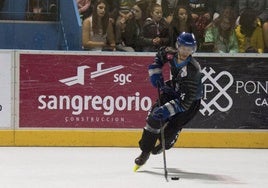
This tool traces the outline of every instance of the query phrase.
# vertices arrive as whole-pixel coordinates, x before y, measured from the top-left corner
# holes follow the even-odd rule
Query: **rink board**
[[[16,128],[45,129],[96,129],[142,129],[144,125],[147,114],[157,97],[157,89],[152,87],[148,73],[148,66],[153,62],[154,54],[150,53],[98,53],[94,52],[86,53],[70,52],[66,53],[34,52],[17,52],[16,71],[17,78],[15,83],[16,105]],[[226,56],[219,54],[198,54],[196,58],[202,66],[204,90],[204,96],[201,101],[200,110],[193,119],[184,128],[201,129],[257,129],[268,130],[268,54],[258,55],[239,54]],[[169,65],[165,65],[163,75],[165,80],[169,80]]]
[[[25,51],[13,51],[10,66],[10,75],[6,72],[0,83],[5,87],[10,88],[10,93],[6,92],[1,104],[3,106],[9,106],[9,111],[3,111],[0,127],[0,146],[91,146],[138,147],[138,142],[141,136],[149,104],[156,98],[156,93],[150,85],[146,68],[152,59],[153,54],[100,53]],[[181,132],[179,140],[175,147],[238,148],[268,148],[267,87],[267,54],[261,55],[247,55],[225,56],[218,54],[199,54],[199,59],[207,68],[203,70],[206,75],[206,89],[200,112]],[[56,102],[48,99],[58,100],[63,96],[71,99],[73,110],[62,104],[55,106]],[[77,108],[76,104],[88,97],[92,97],[91,110],[87,107]],[[113,109],[107,109],[107,100],[116,101]],[[83,77],[78,77],[78,67],[85,68]],[[69,79],[77,74],[76,81],[80,84],[74,84]],[[132,97],[133,106],[123,103]],[[253,71],[263,72],[258,75]],[[109,72],[103,75],[104,70]],[[241,62],[235,62],[240,58]],[[110,71],[114,71],[111,75]]]
[[[12,145],[17,146],[84,146],[123,147],[137,147],[142,132],[139,130],[134,131],[102,130],[91,131],[79,130],[17,130],[15,133],[15,139],[13,140],[14,133],[11,131],[0,131],[0,138],[6,138],[1,140],[1,145],[6,146]],[[268,133],[265,131],[257,131],[251,130],[247,131],[237,131],[193,130],[189,130],[185,129],[180,135],[179,140],[174,147],[218,148],[268,148]]]
[[[99,146],[108,147],[137,147],[142,133],[141,130],[110,130],[105,130],[27,130],[5,131],[0,131],[0,146],[76,146],[82,146],[95,147]],[[263,131],[249,130],[245,131],[219,130],[194,130],[184,129],[181,133],[178,141],[175,145],[175,147],[183,147],[206,148],[268,148],[268,131]]]

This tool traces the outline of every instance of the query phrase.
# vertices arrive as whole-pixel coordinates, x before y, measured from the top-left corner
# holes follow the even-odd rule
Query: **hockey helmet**
[[[181,46],[192,47],[192,53],[194,53],[197,49],[197,43],[195,37],[193,33],[182,32],[177,38],[176,45],[177,49],[178,48]]]

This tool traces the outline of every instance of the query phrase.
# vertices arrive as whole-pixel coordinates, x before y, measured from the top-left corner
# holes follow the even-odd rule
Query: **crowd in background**
[[[82,45],[84,50],[142,52],[152,52],[157,51],[160,46],[170,46],[175,47],[177,36],[183,32],[192,32],[195,36],[198,43],[198,52],[241,53],[268,53],[268,0],[76,0],[78,10],[82,23]],[[58,0],[28,0],[26,8],[26,20],[58,21]],[[2,9],[5,0],[0,0],[0,9]]]
[[[77,0],[77,3],[82,22],[82,41],[84,50],[123,51],[153,52],[162,46],[175,46],[177,36],[182,32],[192,32],[196,37],[198,44],[198,52],[238,53],[237,52],[263,53],[267,52],[268,46],[268,0],[161,0]]]

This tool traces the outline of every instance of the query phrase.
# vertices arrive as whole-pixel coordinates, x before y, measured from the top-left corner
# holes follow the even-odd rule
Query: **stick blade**
[[[165,175],[164,173],[166,181],[168,182],[168,173],[169,172],[165,171]]]

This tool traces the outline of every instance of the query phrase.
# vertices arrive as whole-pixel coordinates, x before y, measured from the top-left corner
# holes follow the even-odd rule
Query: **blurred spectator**
[[[119,12],[119,6],[120,0],[106,0],[106,2],[108,7],[107,11],[108,10],[110,20],[110,22],[111,20],[114,25],[116,19],[117,19]],[[97,0],[89,0],[91,1],[86,16],[89,17],[87,16],[92,16],[93,11],[93,7],[94,5]],[[85,19],[84,17],[83,19]]]
[[[126,51],[130,52],[137,51],[142,51],[140,44],[140,39],[139,39],[142,29],[143,23],[147,16],[146,12],[148,5],[146,1],[139,1],[132,7],[131,11],[133,15],[133,16],[124,23],[121,23],[120,27],[122,30],[122,34],[120,40],[118,37],[118,42],[115,48],[119,51]]]
[[[239,4],[237,0],[214,0],[213,3],[213,20],[217,18],[225,8],[230,7],[232,7],[233,8],[235,13],[235,17],[238,17],[239,13],[239,11],[238,4]]]
[[[188,0],[162,0],[161,3],[162,8],[163,12],[163,17],[167,19],[165,20],[169,23],[171,23],[171,22],[173,18],[174,12],[175,14],[176,9],[179,5],[183,5],[187,6],[188,4]]]
[[[192,18],[190,13],[188,7],[183,5],[179,5],[174,12],[173,18],[169,26],[170,45],[170,46],[175,47],[176,47],[175,44],[177,40],[177,37],[183,32],[194,33],[195,35],[195,25]]]
[[[178,1],[180,0],[168,0],[164,1],[165,0],[161,1],[161,4],[163,13],[163,17],[167,19],[165,20],[169,23],[171,23],[172,19],[173,19],[173,15],[178,4]]]
[[[83,21],[82,32],[82,39],[83,47],[84,49],[104,51],[110,51],[114,50],[115,47],[114,32],[112,25],[113,24],[109,21],[109,17],[107,4],[105,0],[96,0],[96,1],[93,7],[93,11],[92,16],[91,16],[87,18]]]
[[[204,34],[206,26],[212,21],[213,9],[213,5],[212,1],[214,0],[189,0],[189,4],[188,4],[190,9],[191,15],[195,23],[197,29],[195,35],[197,40],[198,46],[203,43],[204,39]]]
[[[139,0],[134,4],[136,5],[141,9],[142,13],[141,17],[142,25],[144,21],[149,17],[150,17],[150,10],[152,10],[148,7],[153,5],[152,4],[150,1],[146,0]]]
[[[108,0],[106,1],[108,5],[108,7],[109,17],[111,22],[115,25],[115,23],[119,15],[120,3],[121,0]]]
[[[57,21],[58,19],[58,5],[57,0],[28,0],[26,8],[26,20],[45,21]]]
[[[211,52],[224,53],[237,53],[238,51],[238,43],[237,38],[235,32],[235,22],[236,20],[234,12],[232,8],[226,8],[220,16],[209,24],[206,29],[205,34],[205,40],[201,47],[202,52],[203,51]]]
[[[118,3],[118,13],[117,20],[115,21],[119,22],[123,22],[127,20],[128,18],[132,16],[130,9],[131,11],[131,9],[134,5],[136,1],[137,0],[119,0]]]
[[[264,49],[264,45],[262,29],[260,24],[258,21],[258,16],[257,12],[252,9],[244,9],[243,13],[240,15],[239,24],[236,29],[236,34],[238,39],[239,45],[239,52],[258,53],[263,53]]]
[[[239,14],[241,15],[243,11],[247,8],[251,8],[257,11],[258,17],[260,20],[262,25],[263,35],[265,46],[265,52],[268,52],[268,0],[239,0]]]
[[[116,44],[121,44],[122,42],[122,31],[124,31],[127,20],[128,20],[132,19],[133,15],[131,11],[131,9],[134,5],[135,4],[135,0],[120,0],[119,12],[118,18],[117,18],[115,26],[115,38]]]
[[[78,8],[78,10],[82,20],[83,20],[90,16],[90,12],[91,0],[76,0]]]
[[[154,52],[158,50],[160,46],[165,46],[169,45],[169,25],[163,17],[162,7],[158,4],[155,4],[151,6],[150,17],[146,19],[144,24],[143,27],[141,37],[141,43],[144,52]]]

